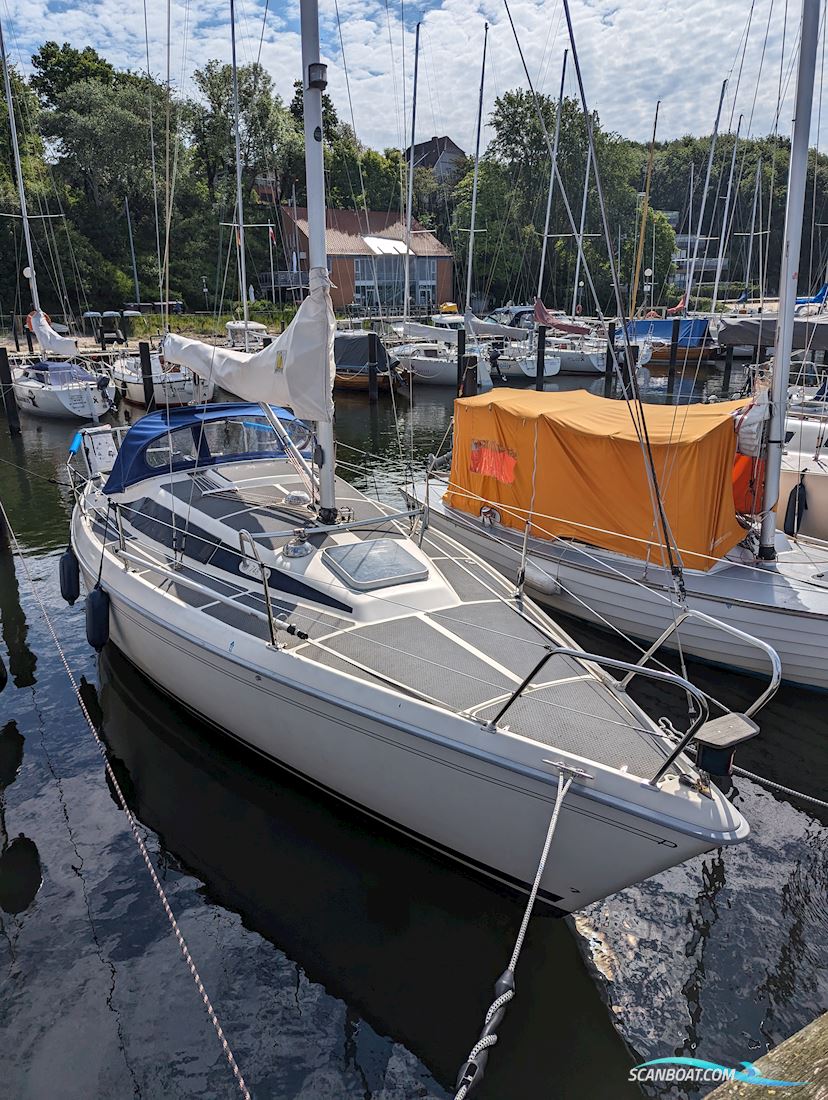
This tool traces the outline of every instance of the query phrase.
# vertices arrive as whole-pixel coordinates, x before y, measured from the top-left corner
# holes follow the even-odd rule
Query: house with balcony
[[[719,237],[698,237],[698,247],[693,277],[693,284],[696,288],[702,283],[710,281],[715,276],[719,245]],[[695,234],[680,233],[676,235],[673,262],[675,270],[672,280],[679,289],[686,288],[688,274],[692,263],[693,254],[697,238]],[[729,262],[725,256],[722,267],[722,277],[726,280]]]
[[[406,258],[405,221],[399,212],[337,210],[329,208],[326,213],[326,244],[333,287],[331,291],[333,307],[339,311],[354,307],[367,310],[402,311],[404,299]],[[411,305],[415,309],[430,310],[453,297],[453,259],[451,251],[414,219],[408,261]],[[286,248],[291,255],[291,265],[299,276],[293,283],[306,284],[308,261],[308,225],[306,208],[282,207],[281,211]],[[266,290],[267,274],[262,274],[262,287]]]

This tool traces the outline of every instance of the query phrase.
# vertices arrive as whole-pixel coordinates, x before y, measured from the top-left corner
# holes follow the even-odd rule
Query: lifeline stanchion
[[[495,1030],[503,1020],[508,1003],[515,997],[515,970],[523,945],[556,828],[560,810],[565,797],[576,775],[588,776],[578,770],[566,767],[563,763],[557,763],[559,770],[557,794],[533,884],[509,964],[495,984],[495,998],[487,1012],[478,1042],[473,1046],[457,1077],[455,1100],[463,1100],[483,1078],[488,1058],[488,1050],[499,1041]]]

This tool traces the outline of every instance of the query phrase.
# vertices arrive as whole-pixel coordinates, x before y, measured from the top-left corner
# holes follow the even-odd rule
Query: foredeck
[[[443,607],[422,611],[408,603],[404,586],[396,587],[393,599],[378,591],[388,613],[379,620],[361,624],[348,613],[349,588],[343,583],[330,583],[320,593],[273,567],[273,555],[308,519],[308,512],[284,507],[284,493],[298,486],[298,477],[281,462],[270,477],[258,461],[206,475],[198,472],[177,477],[161,492],[123,505],[123,528],[132,545],[142,544],[165,571],[154,576],[151,565],[143,573],[173,595],[224,625],[266,640],[270,638],[263,587],[239,549],[238,532],[245,530],[253,535],[270,570],[269,587],[274,616],[308,634],[307,639],[279,633],[280,644],[322,666],[486,722],[495,715],[551,645],[572,645],[538,609],[528,603],[519,608],[511,585],[440,532],[429,529],[422,540],[421,551],[457,596]],[[644,722],[625,697],[611,690],[590,664],[557,654],[548,661],[538,678],[510,708],[500,725],[532,741],[647,778],[657,771],[667,752],[667,741]],[[359,539],[405,537],[404,524],[382,521],[389,508],[338,482],[339,507],[352,509],[354,521],[377,518],[378,524],[352,530]],[[334,544],[332,535],[322,532],[309,538],[317,550]],[[172,545],[184,550],[176,560]]]

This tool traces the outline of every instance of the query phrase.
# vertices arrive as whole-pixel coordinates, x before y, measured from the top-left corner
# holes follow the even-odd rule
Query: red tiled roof
[[[399,212],[367,211],[367,225],[365,212],[331,209],[326,210],[326,244],[328,254],[334,256],[371,256],[375,254],[363,240],[366,235],[401,241],[405,241],[405,222]],[[431,232],[424,229],[416,220],[412,219],[411,252],[418,256],[452,256],[451,250],[441,243]],[[296,225],[301,234],[308,236],[307,208],[297,208]],[[288,207],[281,207],[287,233],[293,229],[293,210]]]

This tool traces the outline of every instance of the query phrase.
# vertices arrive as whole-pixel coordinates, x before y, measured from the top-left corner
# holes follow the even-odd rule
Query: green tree
[[[322,117],[324,138],[327,144],[333,144],[339,135],[340,123],[336,110],[330,97],[327,92],[323,92],[322,99]],[[303,84],[301,80],[294,80],[294,94],[289,107],[290,112],[300,133],[304,133],[303,100]]]
[[[195,168],[203,173],[211,203],[228,202],[235,191],[235,138],[233,120],[232,67],[213,59],[192,76],[201,97],[188,103],[187,116],[195,154]],[[272,79],[261,65],[255,64],[238,69],[241,153],[244,193],[248,196],[257,177],[267,175],[277,165],[281,151],[296,154],[296,136],[292,118],[274,91]]]
[[[89,46],[79,50],[65,42],[61,47],[54,41],[46,41],[32,57],[33,74],[30,85],[38,94],[45,105],[55,107],[63,94],[74,84],[91,81],[110,86],[115,82],[115,68]]]

